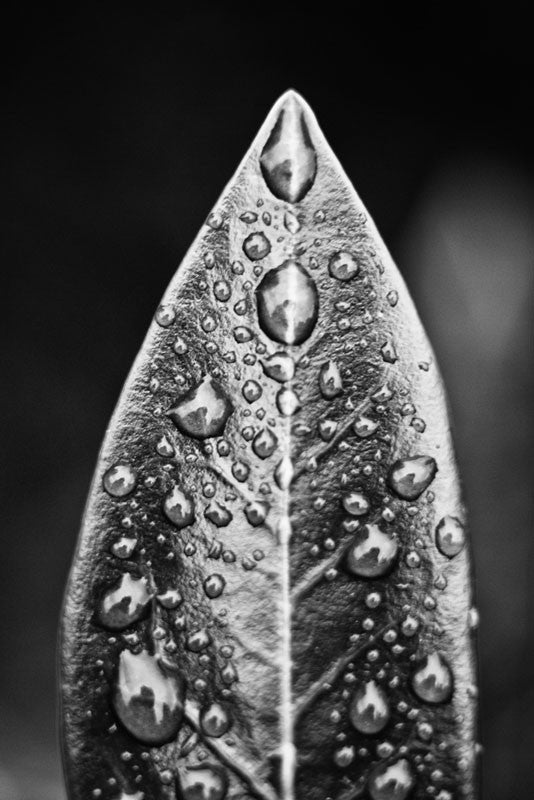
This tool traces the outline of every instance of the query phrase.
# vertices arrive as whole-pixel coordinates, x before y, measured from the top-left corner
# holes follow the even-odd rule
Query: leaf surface
[[[291,91],[279,99],[170,284],[120,398],[100,454],[66,596],[62,631],[61,688],[66,781],[71,800],[222,800],[228,798],[327,800],[475,797],[474,627],[468,546],[443,389],[432,351],[404,284],[371,220],[324,138],[308,105]]]

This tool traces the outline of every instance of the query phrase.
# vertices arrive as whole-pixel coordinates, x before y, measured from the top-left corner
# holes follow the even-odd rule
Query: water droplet
[[[184,692],[182,683],[176,674],[163,668],[157,659],[144,650],[137,654],[124,650],[120,656],[118,673],[112,699],[114,709],[120,721],[129,732],[141,742],[152,745],[161,745],[174,739],[180,727],[183,715]]]
[[[241,482],[245,482],[249,475],[250,470],[247,464],[241,461],[238,461],[233,464],[231,468],[232,473],[235,479]]]
[[[278,464],[275,471],[275,479],[278,486],[281,490],[285,490],[289,488],[293,477],[294,471],[290,455],[286,455]]]
[[[230,729],[230,719],[226,710],[219,703],[212,703],[208,708],[203,709],[200,715],[200,725],[204,734],[211,737],[218,738],[224,735]]]
[[[100,604],[98,615],[99,622],[104,626],[112,630],[121,630],[131,625],[143,616],[152,597],[147,585],[146,579],[142,577],[135,577],[128,573],[124,573],[117,584],[104,595]]]
[[[176,406],[168,412],[171,418],[181,432],[198,439],[208,438],[222,434],[227,421],[233,410],[233,405],[217,383],[207,374],[199,385],[180,398]]]
[[[307,193],[314,182],[316,171],[316,153],[310,138],[302,107],[297,98],[291,95],[285,102],[263,149],[260,159],[261,170],[265,181],[272,194],[279,199],[294,203],[299,202]]]
[[[397,305],[398,301],[398,293],[396,290],[392,290],[387,293],[386,297],[388,302],[390,306],[395,307]]]
[[[436,540],[436,544],[441,553],[449,558],[453,558],[461,552],[465,545],[465,530],[460,520],[455,517],[447,515],[441,519],[436,528],[435,534]]]
[[[332,399],[341,394],[343,390],[342,381],[338,366],[332,359],[321,366],[319,374],[319,387],[322,394],[326,399]]]
[[[417,499],[430,484],[433,480],[438,470],[436,462],[432,457],[426,456],[416,456],[399,460],[392,465],[388,477],[388,482],[390,486],[401,499],[413,500]]]
[[[255,527],[264,523],[269,511],[269,506],[267,503],[257,502],[252,502],[245,506],[244,511],[246,518],[251,525]]]
[[[113,497],[123,497],[132,492],[135,487],[137,478],[136,474],[129,464],[122,463],[118,463],[106,471],[103,478],[103,485],[105,490]]]
[[[209,632],[204,628],[192,633],[188,636],[186,644],[189,650],[196,653],[200,652],[211,644],[211,638]]]
[[[292,234],[296,234],[300,229],[300,224],[297,216],[292,213],[287,211],[284,216],[284,225],[288,232]]]
[[[226,583],[224,577],[218,573],[214,573],[206,578],[203,585],[205,593],[210,599],[214,599],[218,597],[223,593]]]
[[[363,414],[359,414],[353,424],[353,429],[357,436],[361,438],[367,438],[373,435],[377,430],[379,423],[371,419]]]
[[[253,261],[257,261],[262,259],[268,255],[271,249],[270,243],[266,235],[262,232],[254,232],[247,236],[243,244],[243,249],[248,258]]]
[[[242,389],[242,393],[247,402],[252,403],[259,399],[262,395],[262,389],[260,385],[257,381],[250,379],[245,382]]]
[[[443,657],[438,652],[434,652],[427,656],[413,674],[411,680],[412,689],[419,698],[425,702],[434,704],[446,702],[451,699],[453,690],[453,680],[452,673],[448,664]]]
[[[393,364],[398,360],[398,356],[394,344],[390,341],[386,341],[381,347],[381,353],[383,361]]]
[[[379,764],[372,772],[369,778],[368,789],[372,800],[405,800],[409,795],[415,784],[415,779],[409,763],[406,759],[402,758],[388,764]]]
[[[320,421],[318,425],[318,429],[320,437],[326,442],[331,440],[335,434],[338,427],[338,423],[333,420],[326,419]]]
[[[192,498],[181,490],[176,484],[166,496],[164,500],[163,507],[164,512],[167,517],[177,528],[181,529],[190,525],[194,522],[194,507]]]
[[[173,446],[166,436],[164,436],[157,442],[156,449],[157,453],[163,457],[171,457],[175,455],[175,451]]]
[[[220,280],[215,281],[213,288],[213,292],[216,299],[222,302],[227,302],[231,295],[231,288],[229,284],[226,280]]]
[[[253,337],[252,331],[248,328],[244,326],[238,326],[233,329],[234,340],[235,339],[237,343],[245,343],[251,341]]]
[[[203,764],[199,766],[189,767],[184,770],[180,771],[179,781],[182,800],[224,800],[227,793],[228,783],[226,772],[219,766],[207,764]]]
[[[252,448],[254,452],[259,458],[264,459],[270,457],[276,448],[278,441],[275,435],[267,428],[262,428],[255,437],[252,444]]]
[[[245,211],[240,215],[239,219],[247,224],[249,224],[253,223],[257,221],[258,217],[257,213],[250,211]]]
[[[363,493],[359,492],[353,492],[341,498],[343,506],[348,513],[354,516],[360,516],[364,515],[369,511],[370,505],[369,501]]]
[[[396,560],[398,552],[398,543],[395,537],[389,533],[385,533],[375,524],[368,524],[358,530],[347,554],[347,568],[354,574],[361,577],[372,578],[381,577],[391,570]]]
[[[282,415],[287,417],[295,414],[301,407],[301,405],[298,397],[294,391],[287,388],[283,388],[277,393],[276,400],[278,409]]]
[[[224,506],[214,500],[205,510],[204,515],[208,520],[218,527],[226,527],[231,521],[233,517],[232,513]]]
[[[160,326],[165,328],[168,327],[174,323],[176,318],[176,314],[174,308],[169,305],[160,305],[157,310],[155,314],[155,320]]]
[[[393,396],[393,392],[386,382],[384,385],[374,392],[371,396],[371,400],[376,403],[384,403],[390,400]]]
[[[256,290],[259,323],[262,329],[271,339],[285,344],[296,345],[302,344],[311,334],[317,321],[319,300],[316,284],[303,267],[296,261],[289,260],[267,273]]]
[[[265,359],[262,363],[265,374],[269,377],[281,383],[287,382],[293,379],[295,372],[295,364],[290,355],[284,352],[277,352]]]
[[[113,543],[111,550],[114,556],[123,559],[128,559],[133,553],[137,545],[137,538],[122,536],[117,542]]]
[[[338,767],[344,768],[348,766],[353,762],[355,754],[354,747],[352,746],[345,746],[337,750],[334,754],[334,761]]]
[[[354,694],[349,709],[350,720],[355,729],[364,734],[378,734],[387,724],[390,717],[390,710],[386,695],[383,689],[372,680],[361,685]]]
[[[328,268],[331,276],[340,281],[348,281],[357,275],[360,269],[359,265],[351,254],[345,251],[340,251],[333,255],[330,259]]]
[[[165,592],[157,595],[157,600],[161,606],[167,609],[172,610],[176,609],[183,601],[182,596],[178,590],[174,589],[169,589]]]
[[[217,322],[215,318],[211,315],[206,315],[201,321],[201,325],[202,329],[206,332],[211,332],[215,330],[217,326]]]

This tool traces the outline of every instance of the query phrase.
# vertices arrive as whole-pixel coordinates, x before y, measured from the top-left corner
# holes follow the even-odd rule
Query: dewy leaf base
[[[66,597],[62,633],[61,694],[66,777],[70,800],[217,800],[252,797],[262,800],[347,800],[362,796],[376,800],[475,798],[475,704],[471,578],[464,519],[441,380],[430,347],[403,282],[366,211],[325,140],[308,105],[290,91],[277,102],[169,286],[121,396],[100,454]]]

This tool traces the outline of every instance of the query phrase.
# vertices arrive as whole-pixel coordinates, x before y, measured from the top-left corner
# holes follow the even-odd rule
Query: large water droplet
[[[395,537],[389,533],[385,533],[375,524],[367,524],[357,531],[354,539],[347,553],[346,565],[349,571],[360,577],[375,578],[385,575],[394,565],[398,552],[398,543]]]
[[[113,630],[121,630],[129,626],[141,618],[145,612],[146,608],[152,597],[147,585],[146,579],[142,577],[135,577],[128,573],[124,573],[118,584],[104,595],[99,608],[98,617],[102,625]]]
[[[184,690],[182,682],[176,673],[164,669],[156,658],[144,650],[137,654],[125,650],[120,654],[119,667],[112,698],[113,707],[120,721],[131,734],[143,743],[154,745],[160,745],[174,739],[180,727],[183,715]]]
[[[390,710],[386,695],[383,689],[372,680],[361,685],[354,694],[350,705],[349,712],[350,721],[355,728],[362,733],[367,734],[376,734],[383,730],[389,720],[390,714]]]
[[[447,515],[441,519],[436,528],[435,534],[437,547],[443,555],[452,558],[456,556],[461,552],[465,545],[465,532],[464,527],[460,521],[455,517]]]
[[[411,679],[411,683],[413,690],[418,697],[425,702],[435,704],[446,702],[451,699],[453,688],[453,678],[451,670],[448,664],[440,653],[434,651],[424,659],[419,667],[413,674]]]
[[[291,381],[295,373],[295,363],[289,354],[281,351],[273,354],[262,362],[264,371],[267,376],[281,383]]]
[[[278,409],[283,416],[291,416],[297,412],[301,407],[299,399],[295,392],[291,389],[287,388],[283,388],[277,393],[276,401]]]
[[[106,491],[111,495],[115,497],[123,497],[129,494],[135,488],[136,482],[136,475],[129,464],[120,463],[113,466],[105,472],[103,479],[103,484]]]
[[[210,706],[202,711],[200,717],[200,723],[203,733],[211,737],[218,738],[225,734],[230,729],[230,719],[226,710],[219,703],[212,703]]]
[[[176,406],[169,411],[169,415],[180,431],[195,438],[202,439],[221,435],[227,421],[233,410],[232,404],[221,388],[208,374],[200,384],[185,395],[179,400]]]
[[[338,366],[332,359],[321,366],[319,374],[319,387],[322,394],[326,399],[332,399],[342,393],[343,389],[342,381]]]
[[[265,459],[272,455],[272,454],[276,448],[278,442],[276,437],[268,428],[263,428],[254,438],[252,445],[252,448],[255,454],[262,459]]]
[[[314,181],[317,167],[315,150],[311,140],[301,104],[294,95],[289,95],[283,107],[264,147],[260,159],[261,170],[266,183],[273,195],[279,199],[294,203],[299,202],[310,189]]]
[[[436,462],[432,457],[421,455],[399,460],[392,465],[388,477],[388,481],[390,486],[402,499],[413,500],[417,499],[433,480],[438,470]]]
[[[231,521],[233,517],[232,513],[227,508],[216,501],[213,501],[205,510],[204,515],[208,520],[218,527],[226,527]]]
[[[228,787],[228,781],[226,773],[223,768],[217,765],[205,764],[198,766],[190,767],[180,772],[179,783],[183,800],[224,800]]]
[[[291,345],[299,345],[311,335],[317,321],[319,302],[316,284],[302,266],[297,261],[289,260],[278,267],[269,271],[262,280],[256,291],[259,323],[264,332],[275,341]]]
[[[388,764],[379,764],[372,772],[369,779],[368,788],[372,800],[405,800],[408,796],[415,784],[415,779],[409,763],[406,759],[402,758]]]
[[[192,524],[195,518],[193,501],[191,497],[185,493],[176,484],[164,499],[163,508],[164,512],[167,517],[174,525],[180,529],[188,526]]]

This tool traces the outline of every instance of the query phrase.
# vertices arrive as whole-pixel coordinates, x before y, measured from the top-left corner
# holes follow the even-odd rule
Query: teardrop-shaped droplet
[[[321,367],[319,374],[319,387],[322,394],[326,399],[333,399],[342,393],[343,389],[342,381],[338,366],[335,361],[330,360]]]
[[[398,541],[391,533],[384,533],[375,523],[364,526],[356,532],[355,537],[348,550],[346,563],[348,570],[359,577],[374,578],[380,577],[388,573],[395,563],[398,552]]]
[[[432,457],[419,455],[412,457],[399,460],[392,465],[388,477],[388,481],[390,486],[400,498],[408,500],[413,500],[417,499],[433,480],[438,470],[436,462]]]
[[[275,474],[275,480],[280,489],[285,490],[289,487],[293,478],[294,470],[290,455],[286,454],[276,467]]]
[[[463,549],[465,545],[465,530],[463,525],[456,517],[447,515],[441,519],[436,528],[435,536],[437,546],[441,553],[449,558],[457,556]]]
[[[124,573],[121,577],[118,585],[106,592],[100,603],[98,618],[101,624],[112,630],[121,630],[131,625],[143,616],[152,597],[145,578],[133,576],[129,573]]]
[[[189,436],[199,439],[204,439],[222,434],[227,421],[233,410],[233,405],[217,383],[213,380],[211,376],[207,375],[198,386],[183,396],[173,408],[169,411],[169,415],[180,431]]]
[[[384,690],[372,680],[359,686],[353,696],[349,710],[349,718],[355,729],[365,734],[378,734],[387,724],[390,717],[390,711],[387,697]]]
[[[290,93],[286,98],[276,122],[264,147],[260,159],[261,170],[266,183],[273,195],[279,199],[294,203],[299,202],[310,189],[314,181],[317,167],[315,150],[312,143],[302,108],[296,96]]]
[[[291,388],[282,388],[277,394],[276,400],[278,409],[282,415],[287,417],[295,414],[301,407],[299,399],[296,393]]]
[[[205,763],[199,766],[188,767],[180,772],[179,780],[180,788],[180,796],[185,800],[224,800],[227,793],[228,785],[228,779],[225,770],[219,766]]]
[[[262,362],[264,371],[267,376],[281,383],[287,382],[293,379],[295,372],[295,363],[290,355],[284,352],[277,352],[270,356]]]
[[[327,442],[331,440],[337,431],[338,425],[337,421],[327,419],[325,420],[321,420],[318,425],[319,434],[323,440]]]
[[[120,463],[115,465],[106,471],[103,478],[103,484],[105,489],[111,496],[119,498],[123,497],[131,493],[135,487],[136,483],[136,474],[129,464]]]
[[[415,780],[414,775],[409,763],[406,759],[402,758],[386,764],[379,764],[372,772],[369,779],[368,788],[372,800],[405,800],[409,795],[415,784]]]
[[[190,525],[194,522],[195,517],[193,501],[191,497],[182,490],[179,486],[175,485],[165,498],[163,505],[163,509],[166,516],[177,528],[181,529]]]
[[[319,304],[317,288],[315,283],[306,271],[297,261],[289,260],[267,273],[256,290],[259,323],[263,331],[273,340],[287,345],[300,345],[311,335],[317,320]]]
[[[204,516],[211,522],[218,527],[226,527],[231,521],[233,517],[232,513],[226,507],[215,501],[214,501],[205,509]]]
[[[202,711],[200,717],[200,724],[204,734],[211,737],[218,738],[224,735],[230,729],[230,718],[225,708],[217,703],[212,703],[210,706]]]
[[[124,649],[120,656],[118,672],[112,697],[113,707],[120,721],[129,732],[141,742],[152,745],[160,745],[173,739],[176,735],[182,723],[184,694],[182,685],[177,673],[164,670],[156,658],[144,650],[136,654]]]
[[[277,445],[277,437],[268,428],[263,428],[255,437],[252,444],[252,448],[255,454],[261,459],[265,459],[272,455]]]
[[[131,537],[123,536],[118,541],[114,542],[111,548],[113,555],[121,559],[128,559],[134,553],[138,541],[136,537]]]
[[[448,664],[441,654],[436,651],[427,656],[413,674],[411,680],[411,684],[414,692],[420,699],[427,703],[435,704],[447,702],[451,699],[453,690],[453,678],[451,670]]]
[[[379,423],[363,414],[359,414],[356,418],[353,424],[353,429],[357,436],[361,438],[367,438],[373,435],[376,431]]]

